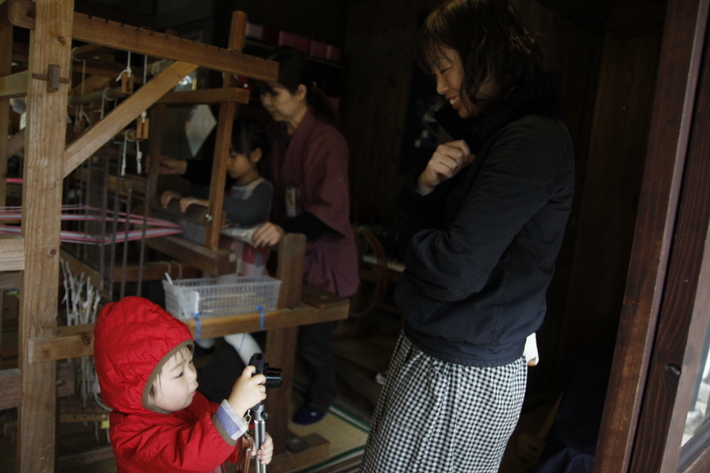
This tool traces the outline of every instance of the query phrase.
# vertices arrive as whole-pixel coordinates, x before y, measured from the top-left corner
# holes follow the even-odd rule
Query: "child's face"
[[[230,150],[229,159],[227,165],[227,171],[230,177],[237,180],[237,183],[242,184],[247,182],[258,176],[258,172],[256,168],[256,164],[261,156],[261,149],[259,148],[251,152],[251,158],[245,154],[235,152]]]
[[[153,405],[165,411],[174,412],[184,409],[191,404],[198,384],[196,380],[197,376],[195,368],[192,361],[193,356],[191,350],[185,347],[170,358],[163,366],[160,374],[157,378],[154,384],[154,393],[150,399]]]

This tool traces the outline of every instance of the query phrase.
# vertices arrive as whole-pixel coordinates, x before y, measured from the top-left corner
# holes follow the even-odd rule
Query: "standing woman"
[[[271,151],[266,157],[267,177],[274,185],[273,219],[255,231],[253,238],[255,246],[269,246],[277,244],[284,232],[305,234],[307,238],[303,282],[345,297],[353,295],[359,283],[354,235],[349,219],[350,211],[348,169],[348,146],[342,134],[333,126],[336,116],[327,98],[314,82],[308,62],[302,54],[293,48],[279,48],[268,58],[279,63],[278,82],[259,83],[262,104],[275,121],[266,129]],[[298,337],[298,351],[306,363],[309,384],[305,403],[293,420],[300,424],[311,424],[322,419],[336,396],[336,375],[331,339],[338,322],[326,322],[300,327]]]
[[[361,472],[497,472],[508,440],[519,418],[526,388],[527,368],[523,351],[526,338],[541,326],[546,310],[545,296],[560,248],[573,197],[574,157],[571,139],[563,123],[557,79],[542,70],[542,54],[538,39],[524,24],[507,0],[447,0],[429,14],[417,37],[420,62],[435,77],[437,93],[447,102],[436,119],[454,140],[439,146],[428,161],[417,168],[397,197],[400,232],[398,243],[407,267],[396,283],[395,299],[406,321],[391,362],[388,378],[375,411]]]

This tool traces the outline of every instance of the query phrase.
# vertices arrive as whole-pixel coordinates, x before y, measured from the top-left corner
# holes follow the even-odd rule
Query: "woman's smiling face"
[[[464,67],[459,53],[455,50],[442,45],[438,49],[431,65],[432,73],[436,81],[436,91],[445,98],[455,111],[463,118],[473,118],[479,116],[483,113],[483,108],[478,103],[474,103],[462,89],[463,80],[465,75]],[[477,94],[479,100],[494,99],[498,93],[498,88],[489,76],[480,88]]]

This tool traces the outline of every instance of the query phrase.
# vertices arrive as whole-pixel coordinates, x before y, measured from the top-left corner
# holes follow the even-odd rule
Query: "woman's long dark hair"
[[[462,90],[475,104],[479,89],[489,76],[497,83],[503,100],[515,89],[536,79],[542,68],[542,50],[539,40],[539,36],[528,28],[508,0],[447,0],[429,14],[419,32],[417,40],[417,63],[425,70],[429,70],[435,59],[439,54],[442,46],[456,50],[460,56],[464,69],[464,77],[462,83]]]
[[[317,117],[333,125],[337,126],[339,122],[338,116],[324,91],[317,86],[311,65],[302,53],[294,48],[283,46],[276,49],[268,58],[279,64],[279,69],[277,82],[285,88],[292,94],[296,93],[299,85],[303,84],[307,89],[306,98],[307,104],[312,107]],[[273,89],[266,82],[258,81],[257,87],[261,93],[274,93]]]

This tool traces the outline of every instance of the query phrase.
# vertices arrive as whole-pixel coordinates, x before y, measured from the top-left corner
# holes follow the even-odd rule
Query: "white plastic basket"
[[[163,280],[162,284],[165,291],[166,305],[166,310],[178,319],[192,318],[196,314],[203,316],[213,316],[257,312],[260,305],[264,311],[276,310],[281,281],[265,275],[257,276],[247,276],[227,275],[214,278],[187,279],[181,280]]]

